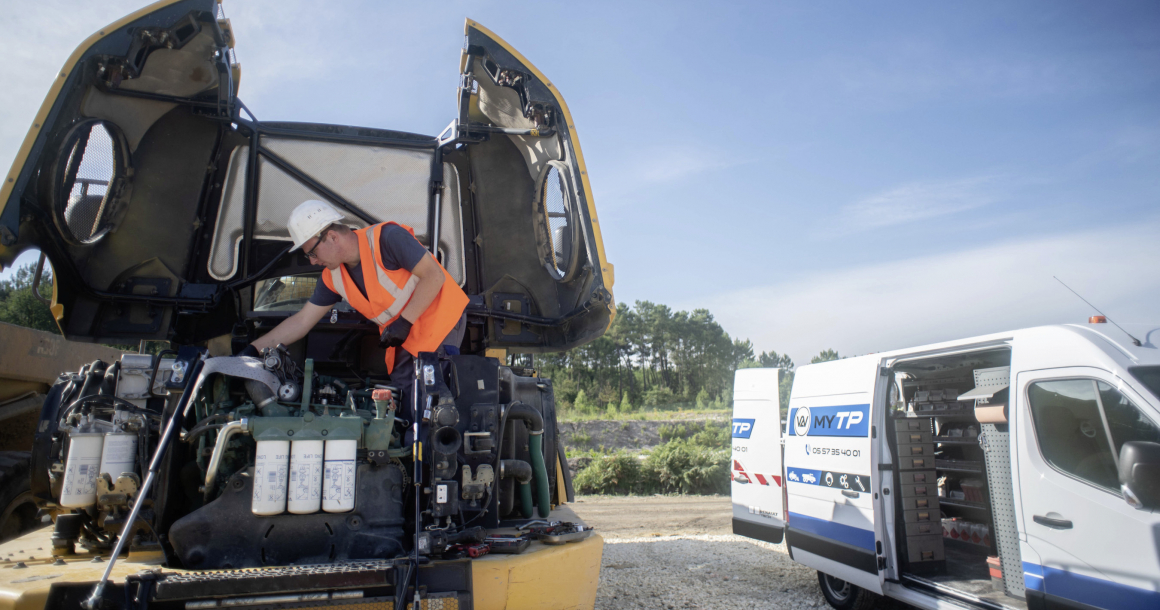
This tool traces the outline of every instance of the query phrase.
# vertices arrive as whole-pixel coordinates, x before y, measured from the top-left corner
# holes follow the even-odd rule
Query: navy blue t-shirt
[[[380,242],[381,258],[386,269],[391,271],[403,268],[411,272],[428,252],[407,230],[397,225],[389,224],[383,227],[380,233]],[[331,306],[343,300],[341,296],[327,287],[321,278],[308,302],[325,307]],[[361,264],[353,266],[347,266],[348,273],[364,297],[367,297]],[[361,240],[365,239],[361,234],[357,237]]]

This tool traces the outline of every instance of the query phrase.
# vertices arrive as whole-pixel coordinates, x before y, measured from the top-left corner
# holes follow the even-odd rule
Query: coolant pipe
[[[530,483],[533,476],[533,469],[528,463],[521,460],[505,459],[500,461],[500,478],[511,478],[516,480],[519,485],[522,517],[529,519],[533,517],[533,503]]]
[[[305,361],[301,405],[301,409],[303,413],[310,411],[311,405],[311,398],[313,390],[313,384],[314,362],[313,358],[307,358]]]
[[[536,484],[540,517],[545,519],[549,517],[550,511],[550,494],[545,463],[543,455],[542,442],[543,430],[529,432],[529,449],[531,454]]]
[[[207,468],[205,479],[205,485],[203,490],[205,502],[209,501],[220,465],[222,457],[230,439],[237,434],[249,431],[249,423],[247,417],[240,420],[227,423],[221,429],[216,440],[211,458]]]
[[[530,429],[529,434],[529,447],[536,488],[540,518],[548,518],[550,513],[550,494],[545,463],[544,459],[542,438],[543,432],[543,419],[540,413],[526,404],[517,402],[512,404],[509,408],[506,417],[525,421]],[[529,519],[532,515],[526,515]]]
[[[276,404],[277,398],[274,392],[264,383],[255,379],[247,379],[244,384],[245,390],[251,399],[264,416],[271,416],[274,414],[268,411],[268,407]]]

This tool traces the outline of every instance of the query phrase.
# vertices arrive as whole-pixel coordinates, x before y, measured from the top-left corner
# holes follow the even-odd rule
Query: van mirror
[[[1145,510],[1160,510],[1160,443],[1141,441],[1124,442],[1120,452],[1119,465],[1119,479],[1125,500],[1135,508]]]

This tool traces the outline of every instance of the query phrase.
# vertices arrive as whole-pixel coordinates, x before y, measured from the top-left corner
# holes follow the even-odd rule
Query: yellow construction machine
[[[0,266],[33,247],[45,254],[54,272],[51,310],[68,341],[111,344],[162,341],[172,348],[158,353],[83,353],[59,337],[44,353],[57,371],[13,386],[0,406],[28,417],[21,493],[10,539],[0,545],[0,609],[403,608],[575,608],[594,604],[603,541],[565,506],[573,494],[557,426],[553,386],[523,355],[565,350],[601,336],[615,315],[612,265],[607,261],[574,120],[554,84],[501,38],[469,19],[459,67],[458,113],[440,136],[341,125],[260,121],[241,103],[234,31],[216,0],[163,0],[109,25],[83,42],[60,70],[0,190]],[[391,388],[377,327],[341,302],[302,341],[263,350],[259,358],[232,356],[303,306],[321,271],[292,246],[285,221],[293,208],[308,198],[328,201],[355,228],[392,220],[407,224],[468,295],[467,328],[459,355],[419,354],[412,383]],[[4,344],[3,367],[33,346]]]

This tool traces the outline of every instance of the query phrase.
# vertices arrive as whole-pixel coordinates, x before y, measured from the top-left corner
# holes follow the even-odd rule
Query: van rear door
[[[780,369],[754,369],[737,370],[735,374],[732,432],[731,492],[733,507],[733,533],[772,543],[781,543],[784,530],[782,460],[779,389]]]
[[[876,394],[878,362],[872,355],[804,366],[797,371],[790,400],[784,452],[785,456],[787,507],[786,539],[793,560],[876,593],[883,592],[877,558],[875,487],[872,448],[872,415],[881,410],[872,408]]]

